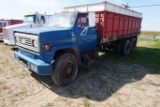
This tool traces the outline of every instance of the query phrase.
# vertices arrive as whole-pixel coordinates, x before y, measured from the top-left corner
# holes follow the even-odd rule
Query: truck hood
[[[24,29],[26,28],[22,29],[17,29],[15,30],[16,32],[25,33],[39,35],[40,34],[49,33],[54,31],[58,31],[69,30],[70,28],[56,27],[47,27],[43,26],[43,27],[34,28],[30,29]]]
[[[22,33],[33,34],[35,36],[39,36],[39,40],[42,41],[49,41],[47,42],[52,41],[60,39],[67,39],[68,37],[68,31],[72,29],[70,28],[55,27],[47,27],[43,26],[43,27],[28,29],[18,29],[14,31],[17,32]]]
[[[32,26],[32,24],[30,23],[24,23],[20,24],[12,25],[2,28],[5,29],[13,29],[26,28],[31,28]]]

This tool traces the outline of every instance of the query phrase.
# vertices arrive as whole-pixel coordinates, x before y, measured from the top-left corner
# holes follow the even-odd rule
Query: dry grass
[[[153,41],[142,41],[137,45],[140,47],[146,47],[153,48],[154,47],[156,43]]]
[[[160,32],[158,31],[141,31],[141,35],[145,35],[154,36],[160,36]]]
[[[133,53],[126,57],[121,57],[117,56],[111,52],[107,54],[103,53],[100,53],[100,57],[98,61],[93,65],[89,67],[84,69],[80,69],[78,76],[74,83],[69,86],[65,87],[58,87],[52,83],[51,78],[47,76],[40,76],[30,72],[23,66],[14,60],[12,47],[0,43],[0,105],[2,107],[63,107],[123,107],[160,107],[160,101],[159,103],[160,93],[160,76],[159,72],[152,72],[152,69],[159,70],[157,60],[159,61],[158,52],[160,53],[159,42],[151,40],[143,40],[141,39],[138,44],[138,47]],[[152,57],[156,59],[149,59],[150,64],[146,62],[149,57]],[[141,54],[147,54],[142,58]],[[157,47],[155,51],[154,47]]]

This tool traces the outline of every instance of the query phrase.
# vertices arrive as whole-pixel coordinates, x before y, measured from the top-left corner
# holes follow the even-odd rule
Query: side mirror
[[[90,12],[88,15],[89,21],[89,27],[96,27],[96,26],[95,13],[94,12]]]

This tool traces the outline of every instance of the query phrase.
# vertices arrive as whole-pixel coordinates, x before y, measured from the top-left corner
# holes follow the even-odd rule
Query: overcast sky
[[[69,6],[82,4],[86,4],[100,2],[106,1],[104,0],[0,0],[0,20],[1,18],[6,19],[23,19],[23,15],[28,12],[36,12],[43,13],[45,12],[49,14],[52,14],[56,12],[61,12],[61,11],[65,6]],[[141,12],[143,15],[142,30],[149,30],[156,31],[160,31],[160,6],[158,7],[152,7],[138,8],[134,8],[132,9]],[[123,3],[124,4],[128,3],[130,7],[131,6],[136,6],[147,5],[156,4],[160,4],[160,0],[107,0],[109,2],[120,5]]]

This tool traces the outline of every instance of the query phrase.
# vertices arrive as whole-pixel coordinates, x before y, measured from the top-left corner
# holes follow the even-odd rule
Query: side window
[[[41,24],[44,24],[45,23],[45,19],[44,16],[41,16]]]
[[[6,27],[6,22],[4,22],[3,25],[3,27]]]
[[[80,16],[78,19],[77,27],[82,27],[82,28],[90,26],[89,25],[88,20],[88,16],[87,18],[88,15],[82,15],[84,16]]]

